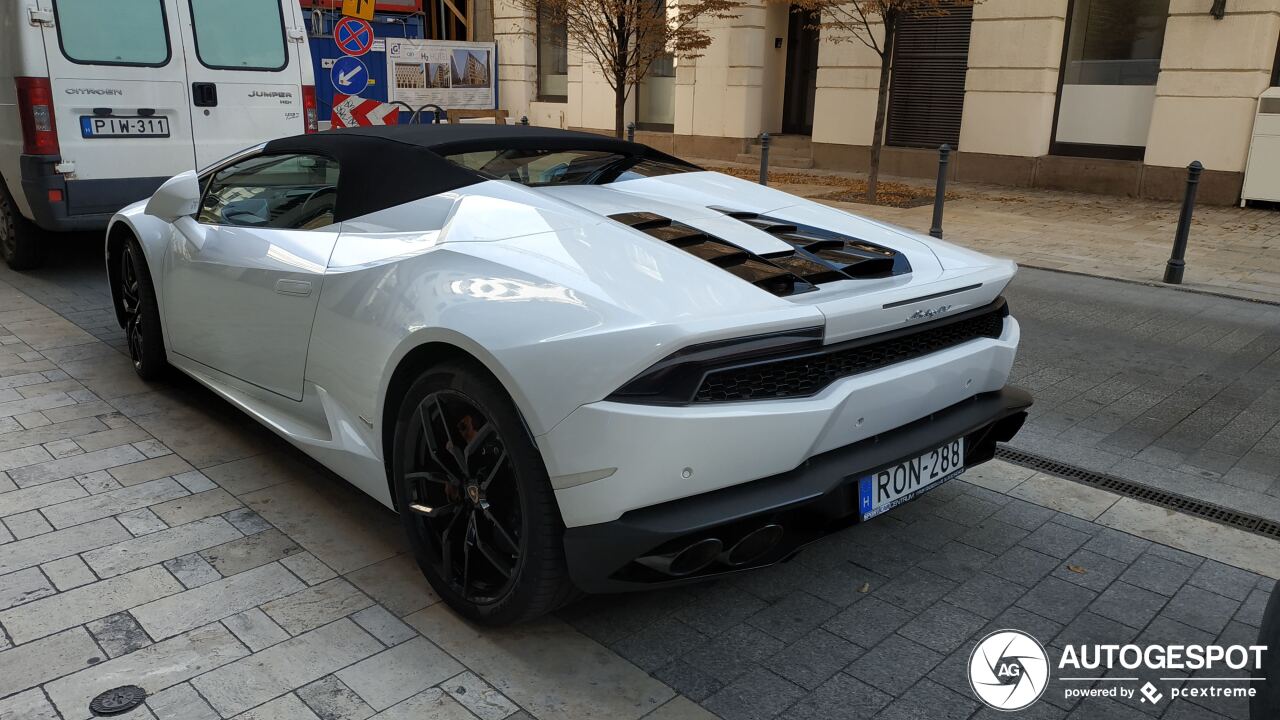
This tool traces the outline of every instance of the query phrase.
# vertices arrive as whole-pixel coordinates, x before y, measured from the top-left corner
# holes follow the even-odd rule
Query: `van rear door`
[[[121,178],[166,178],[194,167],[194,153],[188,107],[183,49],[177,17],[172,11],[172,0],[38,0],[40,8],[56,13],[53,25],[44,25],[42,31],[54,104],[55,120],[62,162],[74,164],[74,180],[87,181]],[[73,187],[68,198],[73,213],[95,212],[93,208],[78,207]],[[133,198],[100,212],[113,212]]]
[[[296,26],[295,0],[177,0],[187,58],[187,73],[191,94],[191,124],[198,167],[202,167],[262,141],[304,132],[303,65],[311,61],[304,53],[303,30]]]

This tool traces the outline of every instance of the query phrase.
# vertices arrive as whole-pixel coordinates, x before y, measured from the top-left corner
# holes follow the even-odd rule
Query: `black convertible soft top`
[[[419,124],[347,128],[278,139],[266,143],[264,154],[306,153],[333,158],[340,167],[335,220],[342,221],[411,201],[485,181],[489,178],[445,159],[445,155],[488,150],[540,150],[555,151],[576,150],[610,152],[638,159],[655,159],[695,169],[691,164],[643,145],[597,134],[523,125],[491,125],[478,124]]]

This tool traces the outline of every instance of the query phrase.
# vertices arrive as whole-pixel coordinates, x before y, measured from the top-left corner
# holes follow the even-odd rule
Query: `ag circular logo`
[[[971,655],[969,665],[969,680],[975,695],[990,708],[1003,711],[1021,710],[1035,703],[1044,693],[1049,677],[1049,659],[1043,646],[1034,638],[1023,632],[1005,629],[993,632],[977,643]]]

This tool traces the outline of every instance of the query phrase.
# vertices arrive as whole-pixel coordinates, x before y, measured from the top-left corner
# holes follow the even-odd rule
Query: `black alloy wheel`
[[[121,247],[117,281],[117,291],[120,304],[122,323],[129,352],[135,371],[143,379],[150,380],[158,378],[167,366],[157,304],[153,288],[141,249],[135,240],[131,238]]]
[[[144,346],[142,330],[140,287],[132,246],[127,244],[122,254],[120,287],[122,308],[125,319],[124,328],[131,358],[137,371],[141,366]]]
[[[436,591],[458,612],[473,620],[498,626],[548,613],[574,595],[563,561],[563,528],[540,457],[511,402],[494,382],[469,366],[448,366],[429,371],[413,385],[406,397],[397,422],[394,464],[399,509],[421,568]]]
[[[438,572],[464,600],[481,605],[490,604],[503,596],[512,584],[519,561],[523,526],[518,486],[497,426],[463,395],[449,389],[430,393],[417,407],[418,426],[413,434],[411,452],[419,469],[405,474],[409,490],[407,510],[420,516],[437,556]]]

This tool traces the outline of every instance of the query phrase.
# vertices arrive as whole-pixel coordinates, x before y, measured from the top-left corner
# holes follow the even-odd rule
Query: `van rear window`
[[[288,65],[280,0],[190,0],[197,54],[202,64],[213,69],[247,70],[281,70]]]
[[[54,5],[58,34],[63,54],[72,62],[87,64],[162,66],[169,62],[170,50],[163,0],[56,0]]]

